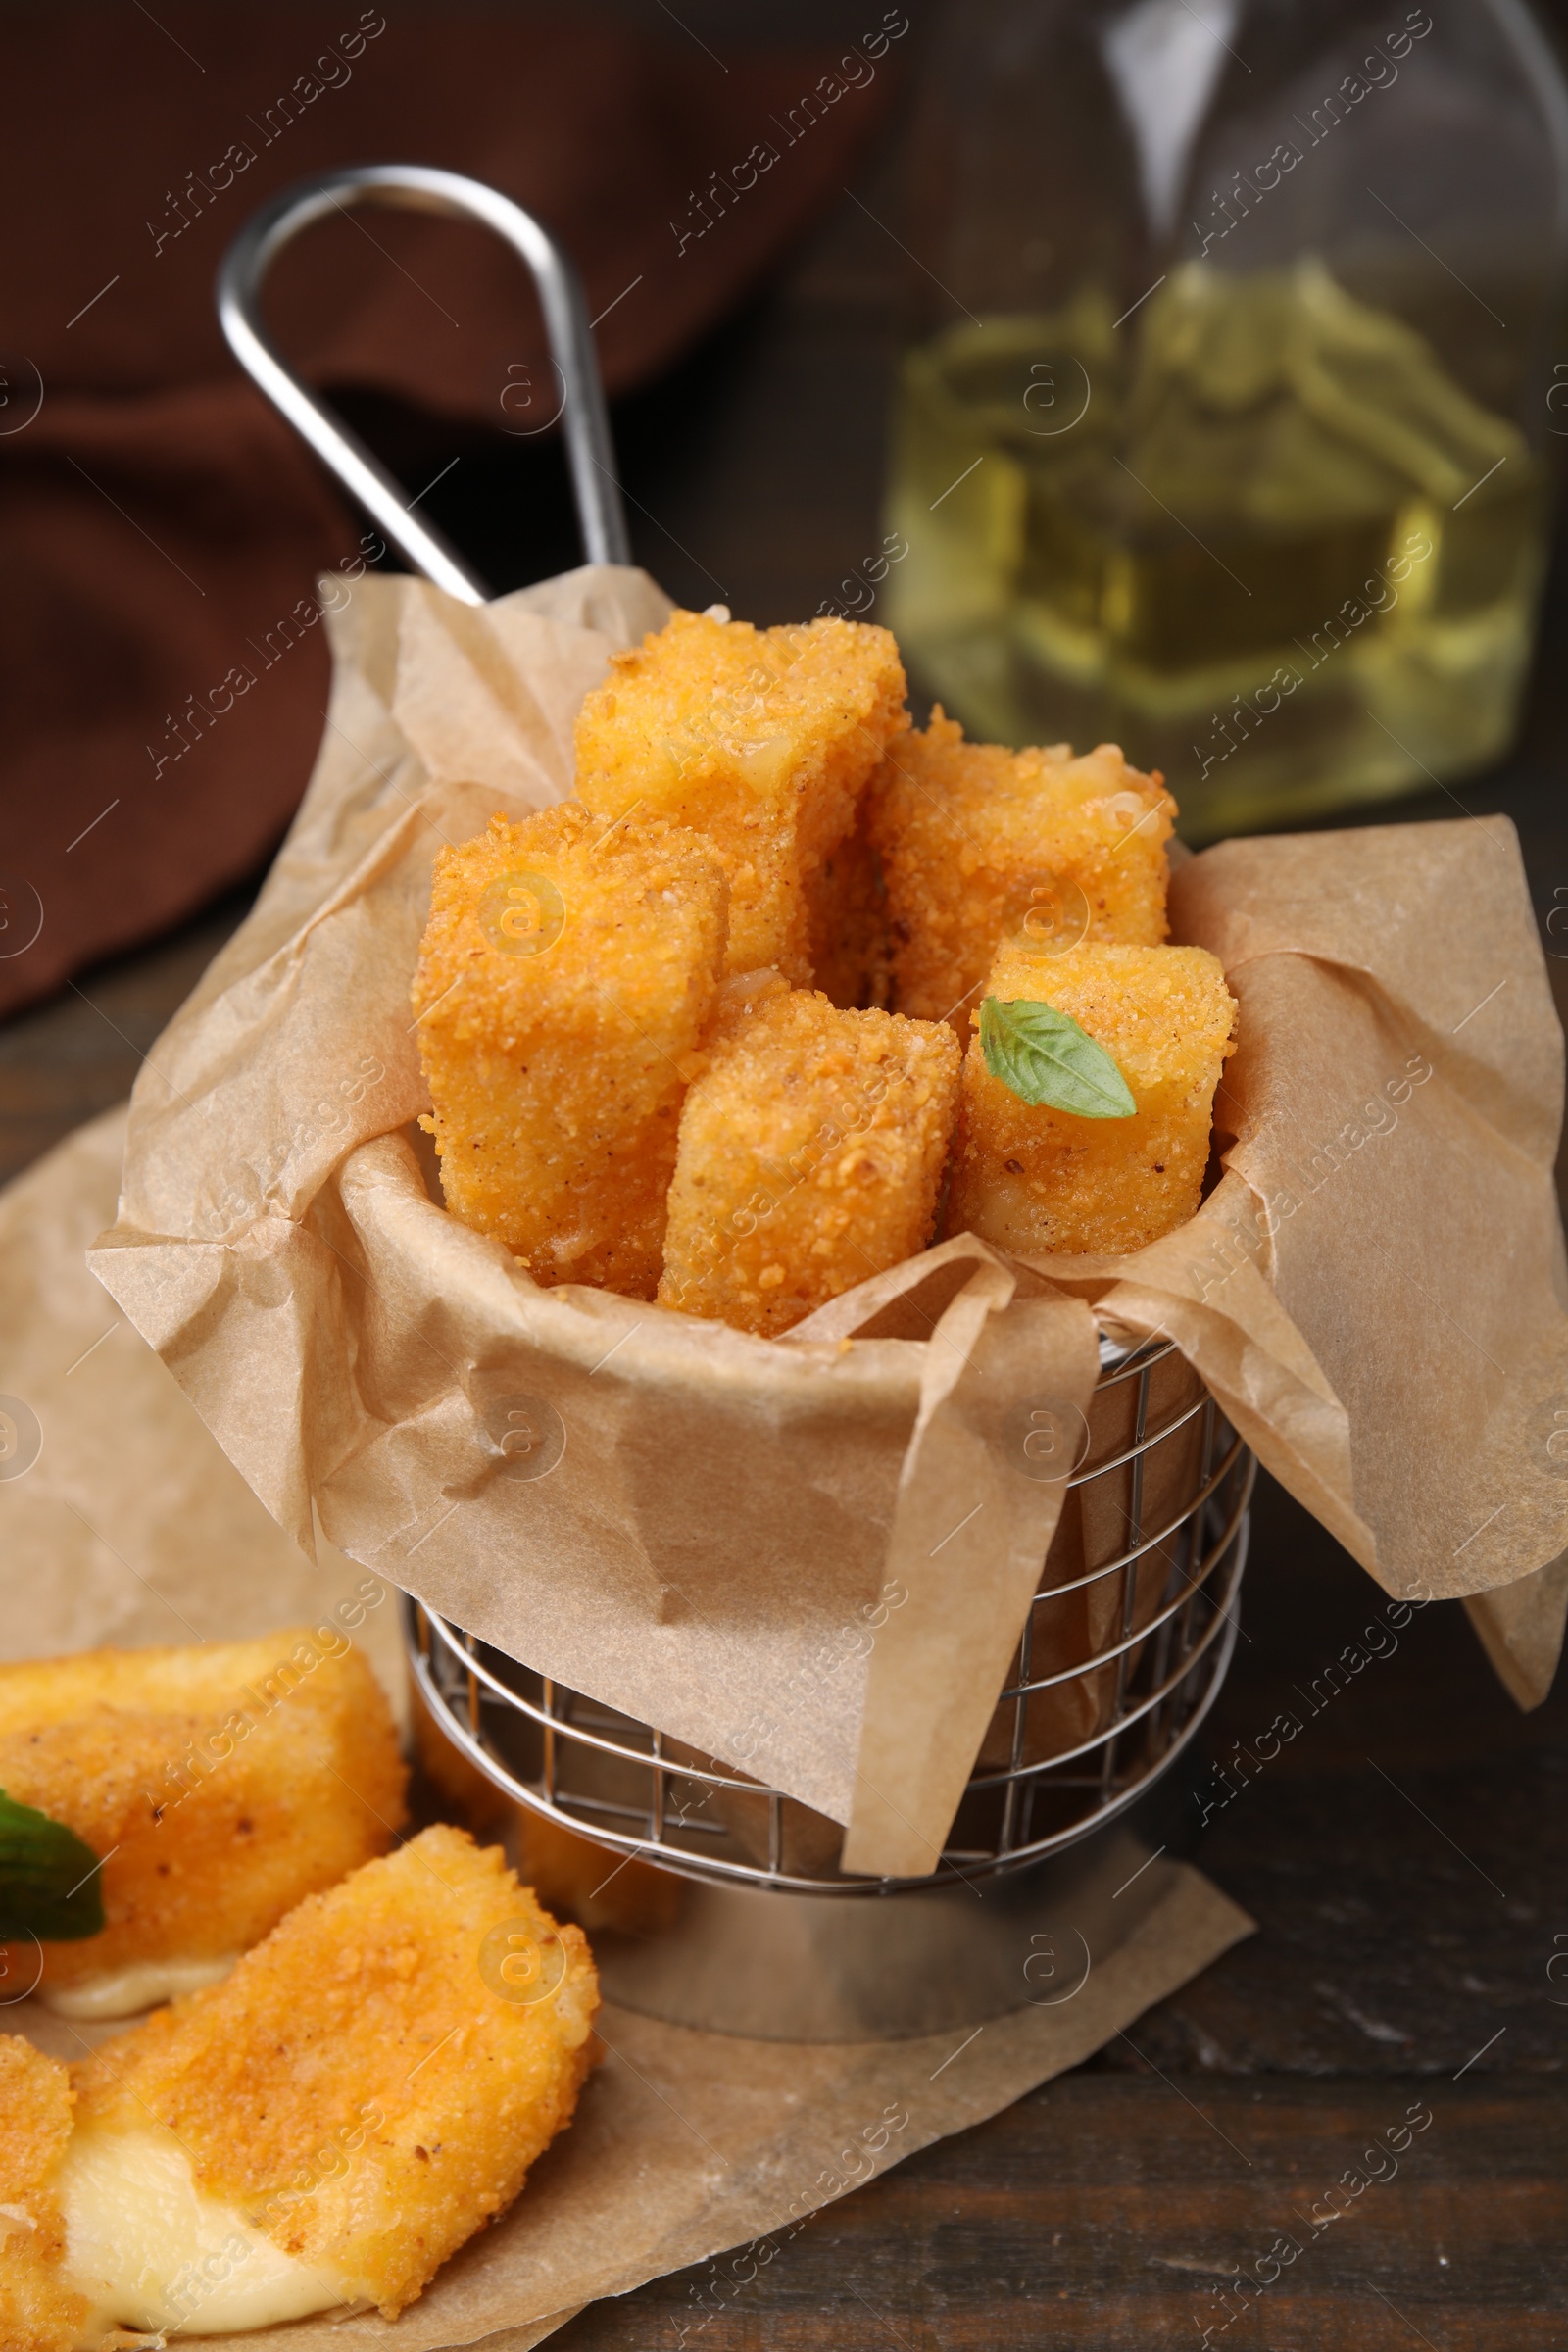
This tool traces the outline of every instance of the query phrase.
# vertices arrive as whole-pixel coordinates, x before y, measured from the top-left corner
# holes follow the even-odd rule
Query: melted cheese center
[[[72,2019],[104,2020],[125,2017],[222,1980],[234,1968],[235,1954],[206,1959],[169,1959],[134,1963],[70,1984],[41,1987],[38,1998],[55,2013]]]
[[[209,2335],[268,2327],[360,2299],[343,2278],[283,2253],[237,2210],[203,2192],[194,2181],[188,2158],[173,2135],[157,2127],[115,2132],[87,2125],[73,2133],[55,2185],[67,2222],[66,2272],[93,2306],[77,2344],[96,2347],[113,2325],[170,2334]]]

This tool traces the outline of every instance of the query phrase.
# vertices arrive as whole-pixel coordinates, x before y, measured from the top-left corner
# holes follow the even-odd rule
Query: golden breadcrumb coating
[[[1216,956],[1196,947],[1085,945],[1042,963],[1012,948],[1003,950],[991,970],[985,993],[1000,1000],[1044,1003],[1073,1017],[1115,1060],[1138,1105],[1133,1118],[1095,1119],[1026,1102],[988,1071],[976,1033],[964,1058],[960,1132],[948,1215],[949,1232],[972,1231],[1001,1249],[1027,1255],[1055,1252],[1124,1253],[1142,1248],[1196,1214],[1208,1155],[1213,1096],[1232,1044],[1237,1008]]]
[[[815,986],[840,1009],[886,1008],[892,992],[886,903],[877,856],[863,827],[859,826],[828,854],[808,884],[809,941]]]
[[[594,2053],[597,1976],[581,1931],[554,1923],[494,1849],[479,1849],[464,1832],[441,1825],[301,1905],[220,1984],[184,1997],[95,2052],[74,2071],[80,2124],[135,2132],[156,2121],[181,2142],[199,2188],[238,2209],[284,2252],[347,2280],[390,2318],[418,2295],[444,2260],[514,2200],[533,2162],[569,2122]]]
[[[731,886],[727,972],[733,975],[771,965],[802,986],[811,982],[808,883],[825,857],[852,830],[857,805],[891,739],[906,726],[904,673],[892,634],[880,627],[832,618],[772,630],[680,611],[639,649],[614,655],[607,682],[585,699],[576,726],[577,791],[588,808],[613,817],[639,803],[701,831],[722,858]]]
[[[664,1207],[687,1071],[722,971],[727,885],[714,853],[692,833],[639,809],[613,825],[569,803],[514,823],[494,816],[486,833],[441,854],[413,996],[447,1206],[466,1224],[507,1244],[544,1285],[574,1281],[651,1298],[659,1277]]]
[[[1076,760],[1065,745],[1013,752],[997,745],[968,743],[938,706],[928,728],[894,745],[868,796],[869,824],[885,875],[899,1011],[926,1019],[950,1018],[966,1039],[969,1013],[998,947],[1011,935],[1044,960],[1083,939],[1151,946],[1166,939],[1167,841],[1177,809],[1160,779],[1130,768],[1118,748],[1104,745]]]
[[[100,1877],[106,1924],[99,1936],[43,1946],[43,1986],[65,1988],[136,1963],[230,1956],[261,1940],[298,1901],[386,1849],[404,1818],[405,1774],[389,1704],[364,1656],[335,1625],[289,1628],[249,1642],[129,1650],[104,1648],[55,1660],[0,1665],[0,1789],[67,1824],[104,1862]]]
[[[671,1193],[661,1303],[774,1337],[831,1298],[922,1249],[930,1240],[956,1100],[960,1051],[951,1029],[871,1010],[839,1010],[817,992],[787,992],[775,974],[732,981],[710,1046],[710,1067],[690,1090],[681,1122],[679,1155]]]
[[[60,2267],[65,2250],[65,2222],[51,2183],[71,2133],[74,2097],[67,2069],[19,2036],[0,2034],[0,2344],[6,2352],[69,2352],[88,2313],[88,2301],[62,2278]]]

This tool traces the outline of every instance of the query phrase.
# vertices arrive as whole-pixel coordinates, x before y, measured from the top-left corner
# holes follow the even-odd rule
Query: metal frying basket
[[[1234,1647],[1255,1461],[1173,1343],[1101,1336],[1101,1376],[1076,1445],[1056,1426],[1042,1463],[1021,1437],[1018,1468],[1064,1483],[1063,1509],[1008,1676],[938,1868],[922,1880],[869,1880],[841,1870],[842,1828],[782,1791],[535,1672],[409,1599],[407,1652],[425,1727],[446,1759],[465,1759],[513,1807],[511,1837],[545,1900],[589,1925],[606,1991],[623,2005],[693,2027],[787,2040],[857,2040],[918,2035],[1069,1999],[1165,1893],[1192,1820],[1181,1762],[1219,1690]],[[585,306],[571,266],[537,222],[508,199],[470,179],[418,166],[351,170],[303,182],[259,211],[237,238],[219,272],[219,315],[239,361],[416,570],[466,603],[484,603],[486,589],[372,456],[287,368],[259,324],[260,288],[271,260],[304,226],[348,203],[378,203],[479,219],[506,237],[533,272],[564,396],[563,420],[586,556],[624,563],[628,540]]]
[[[1178,1766],[1217,1694],[1233,1651],[1255,1462],[1171,1342],[1126,1347],[1105,1339],[1085,1443],[1004,1689],[937,1871],[919,1880],[867,1880],[840,1869],[841,1828],[783,1792],[529,1669],[414,1601],[407,1602],[410,1662],[427,1717],[442,1738],[517,1806],[519,1857],[545,1896],[589,1924],[607,1992],[624,2004],[684,2024],[770,2038],[851,2040],[924,2034],[1067,1997],[1167,1891],[1189,1786]]]

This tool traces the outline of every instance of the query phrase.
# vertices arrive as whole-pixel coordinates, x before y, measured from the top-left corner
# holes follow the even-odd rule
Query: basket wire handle
[[[604,396],[580,283],[570,261],[537,220],[510,198],[466,175],[418,165],[386,165],[340,171],[304,180],[257,210],[229,247],[217,275],[217,310],[226,340],[247,372],[417,573],[470,606],[486,603],[489,590],[436,527],[414,514],[405,492],[366,446],[285,365],[260,321],[260,295],[272,260],[307,226],[353,204],[372,204],[481,220],[503,238],[528,267],[544,317],[550,355],[562,380],[568,464],[585,557],[593,563],[627,564],[630,550]]]

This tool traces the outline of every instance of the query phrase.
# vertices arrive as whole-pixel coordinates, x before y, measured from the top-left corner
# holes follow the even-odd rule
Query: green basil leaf
[[[0,1940],[30,1935],[42,1941],[79,1940],[102,1932],[105,1922],[96,1855],[70,1828],[42,1812],[0,1793]]]
[[[980,1039],[987,1070],[1028,1103],[1054,1107],[1086,1118],[1123,1118],[1136,1115],[1137,1104],[1114,1059],[1071,1016],[1045,1004],[1028,1001],[1002,1001],[988,997],[981,1006]]]

